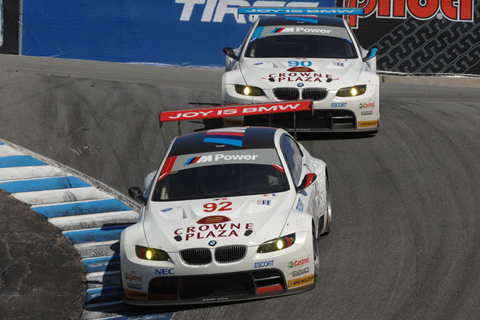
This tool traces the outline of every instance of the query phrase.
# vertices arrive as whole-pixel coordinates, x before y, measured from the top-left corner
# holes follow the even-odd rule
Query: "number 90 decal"
[[[312,64],[312,62],[307,60],[299,61],[293,60],[289,60],[288,63],[289,67],[299,67],[297,66],[306,67],[310,67]]]

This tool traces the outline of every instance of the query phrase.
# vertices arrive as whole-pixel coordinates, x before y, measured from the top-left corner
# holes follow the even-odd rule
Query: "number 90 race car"
[[[354,34],[344,19],[330,16],[320,16],[314,14],[363,14],[363,9],[338,9],[262,8],[239,8],[238,12],[245,14],[284,14],[280,16],[263,16],[255,21],[241,46],[235,50],[228,47],[223,49],[226,55],[225,70],[222,79],[222,94],[223,104],[250,104],[290,100],[313,100],[315,112],[313,118],[309,112],[296,114],[296,119],[290,114],[276,115],[266,123],[265,118],[251,117],[244,119],[244,125],[255,125],[260,124],[284,128],[288,130],[296,125],[297,131],[377,132],[380,118],[379,106],[379,77],[376,73],[376,48],[368,52],[360,46]]]
[[[238,127],[202,131],[177,137],[170,145],[158,170],[146,177],[146,191],[133,187],[128,191],[133,198],[143,203],[138,222],[122,231],[120,243],[121,271],[126,303],[136,305],[157,305],[213,303],[263,298],[296,293],[313,288],[319,269],[318,241],[320,236],[329,232],[331,220],[330,190],[326,163],[309,155],[308,151],[283,129],[260,127]]]

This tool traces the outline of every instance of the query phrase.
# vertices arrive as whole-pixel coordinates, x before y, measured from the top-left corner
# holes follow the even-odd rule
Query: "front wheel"
[[[324,216],[322,220],[323,222],[323,226],[321,234],[321,236],[329,235],[331,228],[332,215],[331,202],[330,187],[328,175],[326,172],[325,186],[326,194],[326,211]]]
[[[313,229],[312,236],[313,242],[312,246],[313,248],[314,266],[314,274],[316,279],[319,274],[320,266],[320,257],[318,247],[318,242],[316,237],[315,236],[315,232]]]

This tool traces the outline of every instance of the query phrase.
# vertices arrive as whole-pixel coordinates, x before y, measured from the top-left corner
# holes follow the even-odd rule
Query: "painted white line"
[[[0,145],[0,157],[7,156],[18,155],[22,155],[24,154],[20,152],[14,149],[13,149],[6,145]]]
[[[52,218],[48,219],[48,221],[59,228],[63,231],[84,229],[93,228],[98,228],[110,224],[131,224],[136,222],[138,218],[138,214],[133,211],[119,211],[115,212],[99,213],[92,214],[88,214],[76,216],[71,216]]]
[[[48,165],[49,166],[40,166],[18,167],[4,168],[0,168],[0,182],[14,181],[19,180],[24,180],[38,178],[54,177],[67,176],[65,172],[59,169]]]
[[[112,271],[110,272],[95,272],[87,274],[86,277],[87,290],[89,289],[105,287],[112,286],[121,286],[121,275],[120,271]]]
[[[97,257],[111,256],[119,253],[119,240],[113,240],[109,241],[90,243],[79,244],[73,245],[79,253],[81,258],[83,259]]]
[[[87,200],[91,200],[96,199],[96,200],[113,198],[112,196],[93,187],[88,187],[84,188],[77,188],[56,190],[38,191],[33,192],[15,193],[11,195],[25,203],[32,205],[49,204],[53,204],[66,203]]]

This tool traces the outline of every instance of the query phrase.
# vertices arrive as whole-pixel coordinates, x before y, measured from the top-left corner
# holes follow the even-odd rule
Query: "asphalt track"
[[[298,295],[244,303],[174,309],[173,319],[209,319],[213,318],[246,319],[477,319],[480,312],[480,252],[477,247],[479,242],[480,176],[480,101],[478,80],[449,79],[421,84],[428,79],[394,78],[387,77],[381,91],[381,129],[375,137],[348,135],[319,135],[299,137],[305,147],[328,164],[332,190],[333,224],[331,234],[321,240],[322,259],[320,281],[314,290]],[[159,110],[185,107],[190,102],[219,102],[220,71],[49,59],[0,56],[0,137],[78,170],[124,193],[132,185],[142,185],[143,176],[157,167],[166,147],[179,130],[175,124],[167,124],[160,130],[157,118]],[[182,124],[183,133],[202,127],[198,124]],[[81,275],[70,274],[80,280]],[[79,314],[75,308],[71,314]]]

